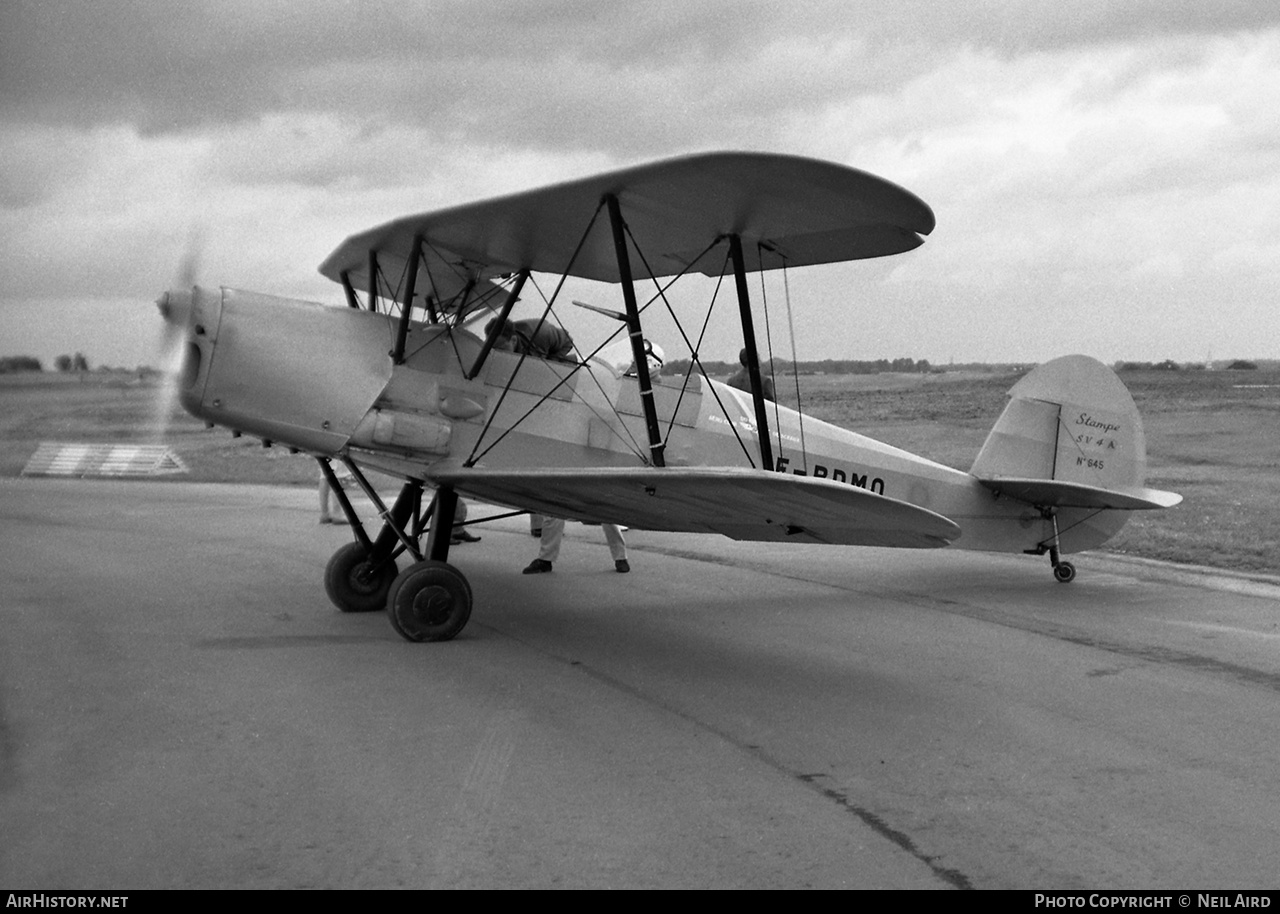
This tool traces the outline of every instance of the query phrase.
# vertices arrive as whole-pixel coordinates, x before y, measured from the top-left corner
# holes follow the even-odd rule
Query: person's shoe
[[[629,562],[625,559],[616,560],[615,565],[616,571],[619,573],[628,573],[630,570]]]
[[[321,517],[319,520],[319,524],[332,524],[333,522],[332,518],[326,517]]]
[[[454,533],[451,539],[451,544],[470,543],[479,542],[482,538],[465,530],[461,530]]]
[[[540,538],[542,534],[542,528],[531,528],[530,535],[536,538]]]
[[[548,561],[540,559],[534,559],[527,567],[523,569],[523,574],[534,574],[547,573],[552,571],[552,563]]]

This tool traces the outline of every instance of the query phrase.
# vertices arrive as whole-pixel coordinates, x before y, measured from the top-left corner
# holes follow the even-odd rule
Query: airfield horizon
[[[1170,511],[1136,512],[1124,529],[1100,551],[1247,573],[1280,575],[1280,370],[1268,368],[1252,371],[1121,371],[1142,415],[1147,437],[1148,485],[1181,493],[1185,502]],[[190,469],[174,481],[309,486],[317,482],[315,461],[248,438],[233,438],[225,429],[210,430],[174,406],[162,415],[156,410],[165,379],[156,372],[93,371],[76,373],[29,372],[0,374],[0,477],[17,477],[42,442],[167,444]],[[959,469],[968,469],[1005,404],[1007,392],[1020,375],[1004,366],[983,369],[969,366],[962,370],[934,369],[928,373],[806,374],[777,378],[779,403],[795,407],[797,379],[805,413]]]

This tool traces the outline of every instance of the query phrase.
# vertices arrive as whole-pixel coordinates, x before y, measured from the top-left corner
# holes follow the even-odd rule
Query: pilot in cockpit
[[[644,353],[650,379],[656,379],[661,373],[663,368],[665,355],[661,346],[645,338],[643,342]],[[634,377],[638,375],[634,359],[632,359],[625,376]]]
[[[560,327],[548,322],[530,319],[517,321],[505,320],[495,339],[495,348],[528,354],[539,358],[573,362],[574,342],[569,333]],[[485,330],[486,336],[491,335],[500,318],[494,318],[487,323]]]

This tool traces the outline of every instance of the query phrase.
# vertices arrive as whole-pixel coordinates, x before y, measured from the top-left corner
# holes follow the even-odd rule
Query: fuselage
[[[601,358],[577,364],[541,360],[493,350],[473,379],[467,377],[481,351],[481,339],[467,331],[417,324],[410,330],[404,363],[394,366],[388,355],[389,319],[384,315],[236,291],[195,290],[182,401],[187,410],[210,422],[322,456],[348,454],[359,462],[400,475],[431,481],[433,468],[469,465],[507,468],[639,466],[653,460],[638,382]],[[772,403],[767,408],[773,466],[761,469],[824,478],[923,507],[948,517],[963,529],[954,547],[1001,551],[1034,550],[1052,535],[1052,525],[1032,506],[998,497],[971,475]],[[653,390],[665,465],[761,467],[758,429],[750,394],[695,375],[655,378]],[[1062,552],[1092,548],[1113,535],[1123,522],[1123,515],[1066,509],[1058,514]]]

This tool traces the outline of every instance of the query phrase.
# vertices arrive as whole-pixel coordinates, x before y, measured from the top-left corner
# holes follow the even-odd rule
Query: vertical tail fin
[[[1145,476],[1146,451],[1142,422],[1130,393],[1112,370],[1092,358],[1077,355],[1059,358],[1039,366],[1016,383],[1009,393],[1011,400],[988,437],[970,472],[980,478],[1013,477],[1069,481],[1111,490],[1142,486]]]
[[[1113,371],[1093,358],[1078,355],[1059,358],[1037,367],[1009,390],[1010,401],[988,437],[970,472],[989,487],[1038,505],[1131,509],[1171,507],[1182,499],[1178,495],[1145,488],[1146,450],[1142,421],[1130,393]]]

